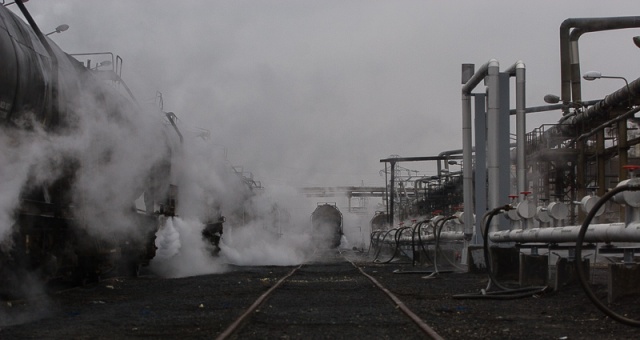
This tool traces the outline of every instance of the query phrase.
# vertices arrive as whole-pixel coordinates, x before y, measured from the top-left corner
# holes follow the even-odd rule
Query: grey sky
[[[123,76],[140,101],[152,101],[157,90],[163,93],[165,110],[176,112],[184,124],[210,129],[215,143],[227,147],[230,161],[252,172],[265,184],[304,186],[384,185],[379,160],[395,153],[404,157],[437,155],[441,151],[461,148],[460,64],[469,63],[482,64],[495,57],[503,69],[522,59],[527,65],[527,106],[543,105],[542,96],[560,91],[559,26],[566,18],[640,15],[640,3],[636,0],[610,1],[343,1],[213,1],[209,0],[169,1],[91,1],[73,0],[51,1],[33,0],[26,4],[44,32],[63,23],[71,25],[67,32],[50,36],[67,52],[113,51],[124,59]],[[604,74],[626,76],[630,81],[640,74],[640,51],[630,41],[640,30],[623,30],[583,35],[580,41],[582,71],[597,70]],[[600,98],[625,84],[611,78],[583,84],[584,99]],[[526,131],[544,124],[557,123],[561,112],[530,115]]]

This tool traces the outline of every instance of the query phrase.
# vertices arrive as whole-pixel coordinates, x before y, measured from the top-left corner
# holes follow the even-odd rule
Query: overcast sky
[[[475,63],[477,67],[495,57],[503,70],[522,59],[527,67],[527,106],[544,105],[543,95],[560,92],[559,25],[567,18],[640,15],[640,0],[604,1],[426,1],[318,0],[310,1],[231,0],[141,1],[32,0],[25,4],[45,33],[64,23],[70,25],[69,31],[49,36],[69,53],[110,51],[124,58],[123,77],[141,102],[153,100],[157,90],[163,94],[165,111],[174,111],[186,126],[204,127],[212,132],[214,148],[227,148],[230,162],[252,172],[264,185],[323,186],[358,185],[384,186],[380,160],[394,154],[406,157],[427,156],[462,147],[460,89],[461,63]],[[582,70],[636,79],[640,73],[640,51],[630,40],[640,33],[638,29],[586,34],[580,40]],[[584,100],[600,98],[625,84],[616,79],[606,79],[582,84]],[[559,121],[560,111],[528,116],[527,130]],[[417,164],[402,164],[408,168],[429,169]]]

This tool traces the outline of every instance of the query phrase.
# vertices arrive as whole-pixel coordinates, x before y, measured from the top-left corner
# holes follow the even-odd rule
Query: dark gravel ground
[[[40,295],[27,301],[3,302],[0,308],[0,339],[43,339],[214,338],[222,332],[262,294],[295,267],[238,267],[227,273],[175,279],[150,277],[109,279],[96,284],[48,295]],[[608,319],[589,301],[580,287],[566,288],[560,291],[516,300],[453,299],[453,295],[478,292],[487,285],[486,275],[467,273],[441,274],[435,279],[422,279],[423,274],[398,274],[393,271],[413,269],[410,264],[373,264],[370,260],[350,255],[361,267],[395,294],[414,312],[446,339],[624,339],[637,338],[638,330]],[[233,337],[240,339],[306,338],[315,339],[376,339],[425,338],[411,323],[396,310],[389,300],[350,264],[330,261],[324,264],[308,264],[281,286]]]
[[[422,279],[425,275],[393,273],[392,268],[410,270],[404,265],[373,265],[369,264],[364,266],[366,271],[375,277],[398,296],[411,309],[430,325],[438,334],[447,339],[630,339],[638,337],[638,329],[621,324],[608,318],[593,305],[580,286],[565,287],[561,290],[519,299],[510,300],[458,299],[453,296],[467,294],[478,294],[480,290],[487,287],[488,279],[484,274],[456,273],[443,274],[431,279]]]

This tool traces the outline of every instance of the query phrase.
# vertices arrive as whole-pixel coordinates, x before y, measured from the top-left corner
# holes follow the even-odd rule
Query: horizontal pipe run
[[[440,237],[441,240],[464,240],[464,232],[460,231],[442,231]],[[409,232],[400,236],[398,239],[401,244],[411,244],[412,242],[411,233]],[[425,235],[424,234],[419,238],[424,242],[433,242],[436,238],[434,233],[430,233]],[[378,240],[385,243],[392,244],[396,244],[396,238],[394,233],[390,233],[384,240]],[[418,239],[417,235],[414,239],[414,241]]]
[[[492,242],[507,242],[530,243],[553,243],[576,242],[581,226],[567,226],[563,227],[522,229],[490,232],[489,237]],[[623,223],[614,223],[610,224],[594,224],[589,226],[584,238],[584,242],[640,242],[640,223],[633,223],[626,225]]]

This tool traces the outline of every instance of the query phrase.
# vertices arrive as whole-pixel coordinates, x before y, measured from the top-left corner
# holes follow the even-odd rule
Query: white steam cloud
[[[162,221],[156,235],[157,257],[152,261],[151,270],[167,278],[220,272],[226,270],[226,263],[237,265],[295,265],[303,262],[311,256],[315,248],[312,243],[310,217],[316,203],[301,199],[297,189],[285,186],[249,189],[245,179],[233,170],[226,159],[216,154],[214,146],[207,140],[191,136],[187,127],[180,125],[185,137],[183,143],[177,142],[172,128],[148,114],[134,114],[116,119],[107,115],[95,105],[84,105],[88,108],[78,120],[78,129],[65,135],[50,135],[39,129],[27,132],[9,128],[0,137],[2,163],[6,165],[0,176],[4,183],[0,193],[0,238],[9,244],[13,215],[25,187],[49,184],[63,176],[68,167],[76,168],[71,201],[77,209],[79,219],[91,237],[108,238],[115,234],[135,237],[137,225],[129,213],[135,200],[145,191],[145,184],[155,164],[168,156],[168,149],[172,148],[172,172],[166,180],[178,185],[178,198],[177,217]],[[202,238],[204,223],[215,221],[221,212],[226,218],[218,256],[213,256],[215,248]],[[350,243],[343,239],[342,246],[361,243],[362,223],[358,222],[358,231]]]
[[[182,277],[222,272],[226,270],[226,266],[220,261],[212,256],[212,245],[208,244],[203,240],[201,232],[204,226],[201,222],[194,220],[186,220],[176,217],[167,219],[163,226],[158,233],[158,237],[156,240],[157,251],[156,256],[151,262],[150,267],[155,273],[164,277]]]
[[[179,134],[159,110],[140,111],[117,100],[113,102],[112,91],[97,85],[75,96],[66,104],[75,113],[61,116],[66,125],[52,132],[27,114],[12,122],[17,126],[3,126],[0,135],[0,180],[3,184],[0,188],[0,250],[6,252],[12,248],[12,233],[16,228],[16,210],[27,192],[36,191],[48,203],[71,208],[72,218],[87,237],[116,242],[124,240],[143,241],[144,234],[134,211],[142,207],[135,205],[149,188],[149,182],[153,180],[177,186],[177,217],[168,219],[157,232],[158,256],[152,266],[160,275],[172,277],[224,271],[226,262],[239,265],[289,265],[301,263],[310,256],[314,248],[310,234],[310,216],[315,206],[301,199],[296,189],[280,186],[265,190],[250,186],[252,178],[244,177],[233,169],[226,158],[208,138],[200,138],[202,130],[193,129],[178,120]],[[206,224],[218,221],[222,213],[226,218],[218,259],[211,255],[218,251],[203,239],[202,231]],[[157,174],[158,163],[171,165],[170,173]],[[94,91],[106,91],[99,95]]]

